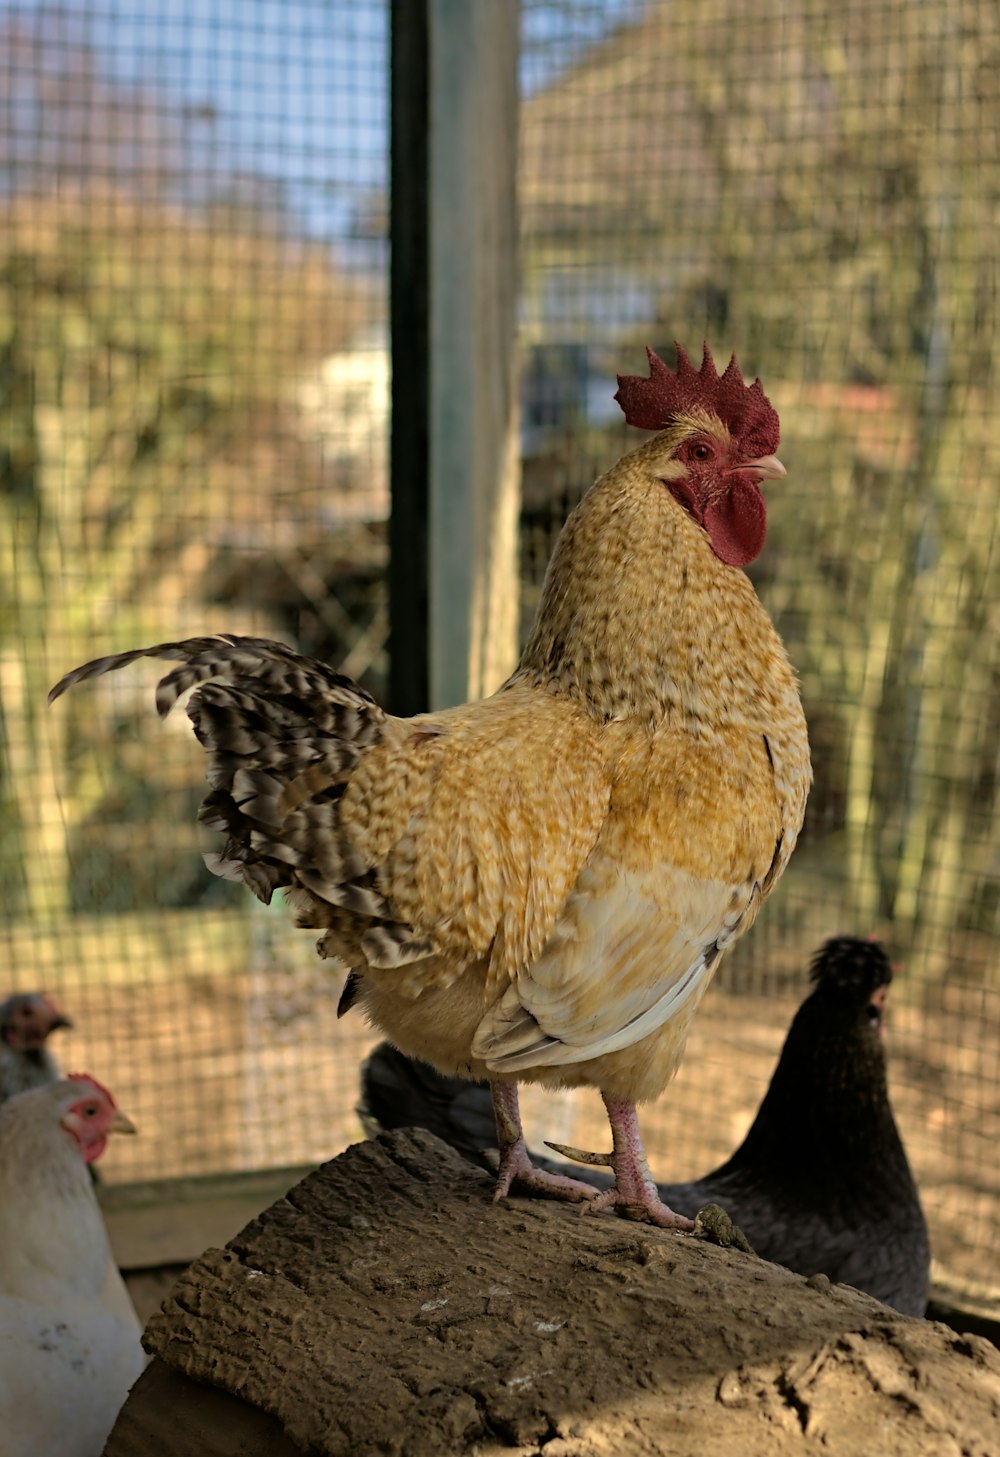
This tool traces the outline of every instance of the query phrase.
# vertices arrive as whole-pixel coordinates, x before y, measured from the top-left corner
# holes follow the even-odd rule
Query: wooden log
[[[144,1370],[119,1418],[105,1451],[140,1457],[196,1457],[245,1457],[301,1457],[301,1450],[286,1436],[278,1420],[217,1387],[191,1381],[157,1358]]]
[[[982,1456],[995,1451],[1000,1422],[1000,1353],[986,1340],[898,1315],[868,1297],[819,1277],[803,1278],[744,1253],[604,1215],[584,1216],[573,1206],[517,1199],[493,1204],[490,1178],[427,1133],[404,1130],[354,1147],[305,1178],[222,1249],[209,1249],[189,1268],[146,1330],[145,1343],[156,1359],[132,1392],[105,1449],[105,1457],[313,1453],[315,1457],[431,1457],[464,1453],[594,1457],[616,1451],[640,1457],[711,1451],[724,1457],[868,1457],[873,1452]]]

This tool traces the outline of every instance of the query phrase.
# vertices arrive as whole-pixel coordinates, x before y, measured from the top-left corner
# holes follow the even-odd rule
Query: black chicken
[[[693,1183],[659,1186],[663,1201],[691,1218],[708,1203],[722,1204],[761,1257],[806,1275],[822,1272],[834,1282],[850,1284],[908,1315],[923,1315],[928,1295],[929,1237],[918,1193],[888,1100],[881,1021],[893,968],[877,942],[844,936],[826,941],[810,966],[814,988],[795,1014],[767,1092],[744,1142],[722,1166]],[[495,1128],[488,1086],[441,1075],[383,1043],[375,1049],[362,1068],[362,1120],[374,1131],[417,1125],[434,1133],[471,1160],[491,1168],[487,1152],[495,1146]],[[607,1176],[596,1170],[573,1168],[574,1176],[603,1186]]]

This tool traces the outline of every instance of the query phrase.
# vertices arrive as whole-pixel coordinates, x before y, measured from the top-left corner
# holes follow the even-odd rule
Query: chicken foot
[[[595,1194],[592,1186],[565,1176],[539,1169],[531,1161],[525,1141],[520,1116],[517,1083],[494,1081],[490,1084],[499,1145],[499,1165],[494,1200],[501,1200],[513,1190],[553,1197],[573,1202],[590,1201]]]
[[[613,1099],[602,1093],[612,1132],[613,1153],[598,1154],[551,1142],[546,1145],[567,1158],[589,1165],[610,1167],[615,1176],[615,1185],[591,1198],[586,1212],[599,1212],[606,1209],[614,1209],[625,1217],[668,1228],[693,1230],[693,1221],[672,1211],[661,1199],[649,1169],[640,1133],[634,1104]]]

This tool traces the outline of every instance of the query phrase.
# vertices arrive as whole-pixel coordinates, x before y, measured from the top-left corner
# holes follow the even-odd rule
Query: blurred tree
[[[184,762],[150,738],[107,740],[136,691],[128,685],[46,709],[45,692],[66,668],[111,646],[203,630],[217,559],[304,560],[330,505],[319,442],[303,431],[295,388],[306,370],[348,342],[372,311],[374,295],[364,282],[336,267],[327,248],[297,239],[294,220],[268,210],[281,204],[267,185],[237,178],[226,197],[199,210],[170,199],[184,151],[184,125],[159,98],[103,80],[71,14],[52,10],[10,22],[4,40],[19,58],[14,89],[0,124],[0,405],[5,428],[0,450],[0,705],[3,748],[0,895],[6,910],[55,921],[73,907],[72,856],[98,815],[109,857],[87,860],[88,886],[76,888],[90,908],[183,899],[192,886],[166,878],[176,801],[150,827],[152,810],[175,780],[196,784]],[[228,608],[225,626],[238,629],[254,619]]]

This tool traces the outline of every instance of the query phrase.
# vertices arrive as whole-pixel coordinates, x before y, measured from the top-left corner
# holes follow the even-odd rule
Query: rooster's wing
[[[773,880],[783,843],[782,811],[770,756],[761,738],[729,727],[697,734],[666,724],[652,736],[631,735],[621,746],[609,808],[597,845],[572,889],[565,908],[538,959],[520,971],[511,987],[483,1020],[472,1051],[493,1069],[511,1075],[528,1068],[584,1062],[631,1046],[695,1006],[727,944],[749,927]]]

